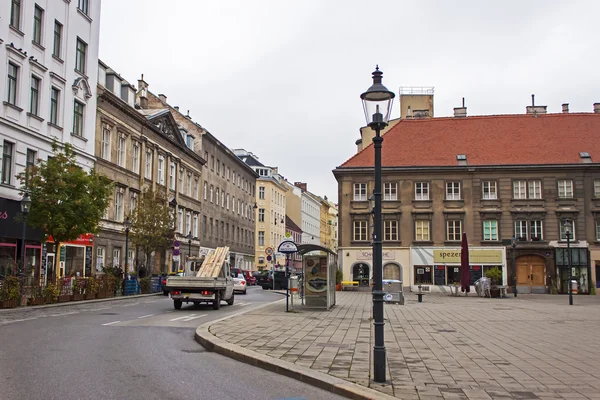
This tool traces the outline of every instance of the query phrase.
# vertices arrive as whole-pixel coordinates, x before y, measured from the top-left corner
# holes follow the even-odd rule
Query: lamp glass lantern
[[[126,217],[125,222],[124,220],[124,224],[126,231],[129,231],[131,227],[132,223],[129,217],[130,216]]]
[[[372,73],[373,77],[373,85],[365,92],[361,94],[361,97],[366,120],[368,126],[379,125],[385,126],[389,121],[391,114],[393,101],[395,94],[387,89],[382,83],[382,73],[377,66],[375,71]]]
[[[571,234],[571,230],[572,226],[571,225],[571,221],[569,220],[565,220],[563,225],[566,238],[567,236],[568,238]]]
[[[28,214],[30,210],[31,204],[31,200],[29,194],[26,192],[25,192],[22,199],[20,203],[21,208],[21,212],[24,214]]]

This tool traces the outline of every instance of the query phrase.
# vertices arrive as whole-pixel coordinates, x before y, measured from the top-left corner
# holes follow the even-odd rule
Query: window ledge
[[[74,72],[87,80],[89,80],[88,76],[83,72],[78,70],[75,67]]]
[[[63,131],[63,128],[51,122],[47,122],[48,126],[52,127],[61,131]]]
[[[71,132],[70,135],[85,142],[89,141],[88,140],[88,139],[82,136],[78,135],[73,132]]]
[[[487,244],[492,244],[496,245],[501,244],[501,240],[483,240],[480,242],[482,245]]]
[[[14,189],[15,187],[15,186],[10,184],[4,183],[0,183],[0,187],[4,187]]]
[[[34,40],[32,40],[32,44],[36,47],[37,47],[41,50],[44,51],[47,49],[44,46]]]
[[[444,240],[444,245],[451,246],[459,246],[461,245],[461,241],[452,241],[446,240],[445,242]]]
[[[58,56],[54,54],[52,55],[53,59],[62,64],[65,62]]]
[[[24,37],[25,36],[24,32],[23,32],[18,28],[11,24],[9,26],[12,31],[19,35]]]
[[[419,246],[426,245],[433,245],[433,241],[418,241],[416,240],[412,242],[414,243],[412,244],[417,245],[421,245]]]
[[[24,111],[23,110],[23,109],[13,104],[6,101],[3,101],[3,104],[20,112]]]
[[[81,9],[77,8],[78,13],[81,15],[87,20],[91,23],[93,21],[91,17],[82,11]]]
[[[26,115],[37,120],[41,122],[42,122],[45,120],[42,118],[37,115],[33,114],[29,112],[27,112]]]

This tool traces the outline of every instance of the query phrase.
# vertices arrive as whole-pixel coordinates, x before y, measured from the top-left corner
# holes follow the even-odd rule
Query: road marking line
[[[203,315],[196,316],[187,318],[182,321],[186,322],[199,318],[207,316],[207,314],[203,314]]]
[[[150,317],[154,315],[155,314],[148,314],[150,315],[146,315],[138,317],[138,319],[140,319]]]
[[[122,321],[113,321],[113,322],[102,324],[104,326],[112,325],[113,324],[119,323]]]
[[[252,304],[253,303],[238,303],[234,305],[240,306],[244,306]]]
[[[179,317],[172,319],[169,320],[171,321],[175,321],[180,320],[186,318],[192,317],[196,315],[197,314],[190,314],[192,315],[188,315],[180,317]]]

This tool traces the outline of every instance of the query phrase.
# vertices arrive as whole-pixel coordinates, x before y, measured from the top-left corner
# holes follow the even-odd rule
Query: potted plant
[[[60,292],[58,287],[55,285],[51,283],[47,284],[42,293],[44,301],[46,304],[50,304],[58,301]]]
[[[79,279],[73,277],[71,281],[71,291],[72,289],[71,301],[78,301],[83,300],[83,288]]]
[[[29,289],[29,295],[27,301],[27,305],[30,306],[40,305],[43,304],[42,289],[39,284],[38,280],[34,279],[31,284],[31,285]]]
[[[85,297],[84,295],[85,300],[90,300],[95,299],[98,292],[99,287],[97,282],[96,282],[95,278],[91,277],[87,278],[85,278]]]
[[[336,291],[341,291],[342,287],[343,276],[343,272],[338,268],[336,271]]]
[[[2,308],[12,308],[17,307],[20,296],[20,283],[18,278],[14,276],[6,276],[3,281],[0,292],[0,297],[3,299],[1,304]]]
[[[491,282],[490,291],[490,296],[493,298],[500,298],[500,290],[498,287],[502,282],[502,271],[497,267],[495,267],[490,269],[486,272],[485,276],[489,278]]]
[[[142,294],[150,294],[151,292],[151,278],[147,277],[140,279],[139,282]]]

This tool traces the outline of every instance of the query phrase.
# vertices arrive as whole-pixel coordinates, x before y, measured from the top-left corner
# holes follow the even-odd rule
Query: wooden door
[[[517,259],[517,289],[518,293],[545,293],[546,273],[545,259],[540,256],[522,256]]]
[[[543,259],[539,260],[532,260],[531,267],[531,289],[532,293],[539,293],[543,294],[546,290],[546,274],[545,263]]]

